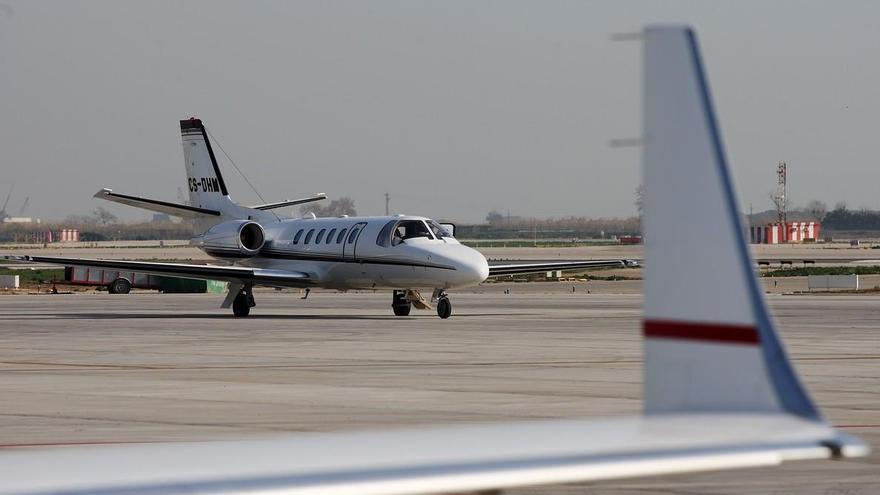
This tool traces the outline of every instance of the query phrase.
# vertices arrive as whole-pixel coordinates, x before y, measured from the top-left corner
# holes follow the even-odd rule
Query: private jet
[[[305,288],[307,297],[312,288],[338,289],[383,289],[392,291],[392,310],[396,316],[408,316],[413,306],[429,310],[434,302],[438,316],[445,319],[453,313],[447,290],[483,283],[488,278],[550,271],[633,266],[639,262],[632,260],[598,260],[490,265],[480,252],[455,240],[453,224],[441,224],[426,217],[402,215],[389,216],[318,218],[313,213],[301,218],[283,219],[270,210],[324,200],[326,195],[320,194],[310,197],[248,207],[239,205],[231,199],[206,130],[201,120],[191,118],[180,122],[189,201],[186,205],[116,193],[111,189],[101,189],[94,197],[156,212],[192,219],[196,231],[191,243],[224,264],[205,265],[35,256],[4,256],[9,260],[102,268],[120,271],[229,282],[229,291],[220,307],[231,308],[235,317],[245,317],[255,304],[253,286]],[[112,293],[128,293],[133,282],[122,274],[108,286]],[[429,303],[420,292],[425,288],[433,291]]]

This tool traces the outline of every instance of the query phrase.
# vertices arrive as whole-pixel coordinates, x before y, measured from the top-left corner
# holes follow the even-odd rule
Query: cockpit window
[[[394,246],[399,244],[404,241],[415,238],[420,238],[435,239],[425,222],[421,220],[401,220],[396,225],[393,230],[391,237],[391,245]]]
[[[428,224],[435,237],[439,239],[444,238],[451,238],[454,236],[450,233],[442,226],[437,222],[433,220],[428,220]]]

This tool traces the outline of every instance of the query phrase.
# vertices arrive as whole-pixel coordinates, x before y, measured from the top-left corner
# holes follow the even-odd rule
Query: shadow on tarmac
[[[100,313],[80,313],[37,315],[30,313],[6,314],[4,320],[44,320],[48,319],[97,320],[119,319],[123,320],[148,319],[238,319],[230,313],[219,313],[215,314],[201,313],[180,314],[170,313],[115,313],[104,312]],[[430,319],[439,319],[432,312],[427,314],[403,317],[376,315],[319,315],[309,314],[305,315],[279,314],[252,314],[241,319],[242,321],[255,320],[360,320],[383,321],[410,321]],[[476,313],[472,314],[454,314],[452,318],[494,317],[513,316],[509,313]],[[543,316],[539,313],[515,313],[516,317],[529,316]]]

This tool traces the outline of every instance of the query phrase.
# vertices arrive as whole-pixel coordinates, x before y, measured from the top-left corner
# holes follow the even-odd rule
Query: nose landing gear
[[[431,299],[437,301],[437,314],[442,319],[446,319],[450,317],[452,313],[452,305],[445,290],[441,289],[435,289]]]
[[[449,297],[444,296],[438,300],[437,307],[437,312],[438,316],[442,319],[446,319],[450,317],[452,312],[452,307],[451,303],[448,298]]]

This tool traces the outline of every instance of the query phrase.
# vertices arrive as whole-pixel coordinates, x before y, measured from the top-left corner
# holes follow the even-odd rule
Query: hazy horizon
[[[788,162],[789,197],[795,207],[814,200],[880,209],[873,158],[880,72],[872,57],[880,44],[880,4],[869,2],[407,2],[25,2],[0,2],[0,57],[3,67],[1,202],[14,182],[16,188],[7,210],[14,215],[27,195],[31,201],[25,215],[54,220],[104,207],[126,220],[151,217],[149,213],[91,198],[99,188],[177,202],[178,188],[185,186],[178,120],[198,115],[268,202],[320,192],[353,198],[360,214],[384,214],[384,192],[391,193],[393,213],[417,214],[463,222],[480,222],[491,209],[511,215],[617,217],[634,215],[640,163],[640,148],[610,148],[611,139],[637,137],[640,132],[640,44],[611,41],[610,34],[639,31],[645,23],[690,23],[697,29],[743,208],[771,209],[769,194],[774,188],[776,162]],[[261,203],[218,149],[218,157],[233,198],[244,204]]]

